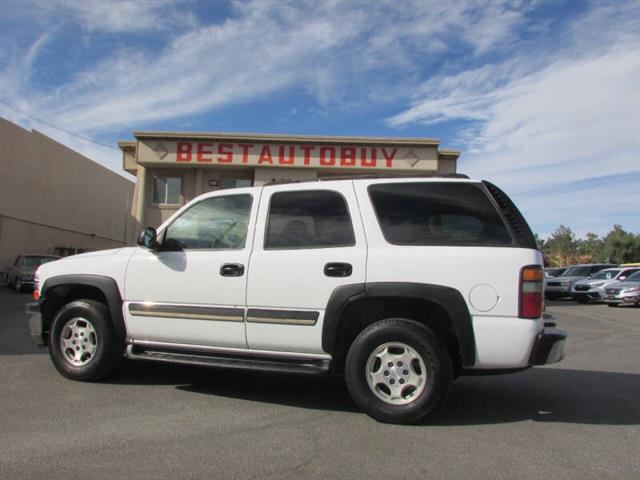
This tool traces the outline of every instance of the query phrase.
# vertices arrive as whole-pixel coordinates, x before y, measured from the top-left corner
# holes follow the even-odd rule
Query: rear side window
[[[271,198],[265,243],[265,249],[324,248],[328,247],[351,246],[355,244],[354,234],[345,199],[338,193],[333,191],[301,191],[275,193]]]
[[[486,194],[479,186],[465,183],[400,183],[371,185],[368,190],[384,236],[389,243],[397,245],[489,245],[500,246],[513,244],[512,239],[504,223]]]

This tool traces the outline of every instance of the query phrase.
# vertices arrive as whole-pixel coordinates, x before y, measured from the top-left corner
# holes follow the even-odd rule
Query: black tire
[[[432,410],[443,402],[447,395],[453,379],[453,370],[450,356],[437,335],[429,328],[417,322],[401,318],[390,318],[379,321],[362,331],[351,345],[347,356],[345,368],[346,383],[352,397],[359,408],[378,421],[392,423],[416,423],[424,419]],[[367,362],[374,351],[385,344],[396,342],[409,346],[421,357],[426,368],[426,381],[424,389],[406,404],[394,405],[380,399],[369,385],[367,378]]]
[[[608,308],[609,307],[612,307],[613,308],[618,306],[618,304],[612,303],[607,303]]]
[[[21,293],[23,289],[23,286],[21,281],[16,278],[14,282],[14,286],[15,290],[17,293]]]
[[[589,300],[583,297],[577,297],[576,300],[577,302],[583,304],[587,304]]]
[[[93,300],[84,299],[72,301],[59,310],[54,319],[48,341],[50,355],[54,365],[61,374],[69,379],[81,381],[97,381],[113,373],[121,363],[124,351],[124,340],[117,335],[109,314],[108,308],[103,304]],[[88,323],[95,331],[96,336],[95,351],[84,365],[76,366],[71,363],[61,346],[61,339],[62,331],[66,324],[77,317]]]

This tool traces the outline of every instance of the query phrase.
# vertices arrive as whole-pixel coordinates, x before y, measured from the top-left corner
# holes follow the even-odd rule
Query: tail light
[[[39,268],[35,270],[34,277],[34,282],[33,297],[36,301],[39,299],[40,295],[40,270]]]
[[[542,267],[538,265],[532,265],[521,268],[519,291],[519,318],[534,319],[538,318],[542,315],[543,303],[543,281],[544,275]]]

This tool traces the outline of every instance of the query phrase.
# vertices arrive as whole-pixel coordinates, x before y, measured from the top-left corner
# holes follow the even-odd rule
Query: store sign
[[[392,146],[314,145],[266,143],[240,143],[201,141],[154,141],[141,143],[138,157],[140,164],[177,164],[197,166],[216,165],[241,165],[263,167],[340,168],[349,169],[397,169],[434,170],[437,166],[437,152],[435,147],[426,147],[404,148]]]

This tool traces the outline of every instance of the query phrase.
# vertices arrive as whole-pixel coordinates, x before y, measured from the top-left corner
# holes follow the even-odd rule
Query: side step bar
[[[246,355],[229,355],[191,350],[161,348],[131,344],[127,345],[126,354],[127,358],[138,360],[147,360],[168,363],[214,367],[289,373],[318,375],[328,373],[330,365],[330,359],[324,359],[265,357],[261,357]]]

